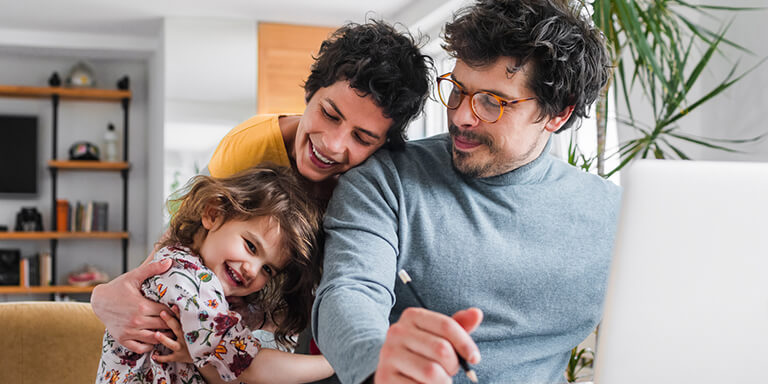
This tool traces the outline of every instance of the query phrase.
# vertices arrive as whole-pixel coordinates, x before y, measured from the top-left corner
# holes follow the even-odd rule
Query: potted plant
[[[764,135],[743,139],[721,139],[698,137],[682,130],[677,123],[691,112],[721,94],[764,62],[766,57],[741,72],[737,61],[727,73],[716,74],[722,79],[716,86],[694,96],[691,91],[701,78],[702,73],[711,70],[712,59],[726,47],[747,55],[752,54],[748,49],[729,39],[727,33],[730,22],[725,21],[724,15],[763,9],[757,8],[693,4],[683,0],[578,0],[575,4],[580,12],[588,12],[594,23],[604,33],[614,65],[613,76],[596,103],[597,136],[597,154],[583,154],[576,143],[576,130],[571,130],[568,151],[568,162],[586,171],[609,177],[635,159],[651,157],[661,159],[675,158],[689,160],[689,156],[680,148],[679,143],[685,142],[725,151],[736,152],[735,145],[759,140]],[[606,149],[605,139],[609,108],[615,111],[621,100],[623,111],[616,113],[618,125],[636,131],[635,137],[619,144],[618,148]],[[570,382],[590,378],[581,374],[583,368],[592,366],[593,353],[589,348],[574,347],[564,376]],[[653,116],[635,116],[629,94],[638,89],[651,112]],[[720,25],[716,31],[701,24],[690,15],[703,15]],[[618,165],[605,170],[605,158],[618,156]]]
[[[613,60],[614,70],[612,80],[604,90],[596,105],[597,131],[597,152],[593,155],[581,154],[572,137],[569,153],[571,163],[587,170],[595,170],[600,176],[609,177],[636,158],[664,158],[691,159],[679,146],[680,141],[725,151],[735,152],[733,145],[759,140],[762,136],[743,139],[721,139],[698,137],[681,129],[677,122],[694,110],[721,94],[764,62],[765,58],[747,70],[739,71],[739,62],[734,63],[728,73],[718,74],[722,78],[718,85],[705,91],[703,96],[691,96],[691,90],[699,81],[703,72],[710,69],[713,57],[721,53],[724,46],[746,54],[752,54],[748,49],[726,38],[730,23],[723,19],[722,14],[763,9],[756,8],[693,4],[680,0],[580,0],[575,4],[583,12],[589,12],[596,26],[604,32]],[[621,97],[623,111],[616,113],[618,126],[631,128],[637,133],[636,137],[619,144],[617,149],[605,149],[605,136],[609,108],[615,111]],[[639,89],[653,116],[637,116],[632,112],[631,92]],[[717,31],[706,27],[690,16],[697,13],[721,24]],[[619,156],[619,164],[611,169],[605,169],[605,158]],[[613,90],[613,101],[609,96]]]

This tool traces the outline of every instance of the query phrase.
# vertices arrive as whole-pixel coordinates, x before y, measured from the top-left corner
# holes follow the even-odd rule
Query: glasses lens
[[[451,108],[455,108],[459,105],[461,98],[461,91],[455,83],[450,80],[446,79],[441,79],[438,83],[438,90],[441,100],[446,107]]]
[[[480,92],[475,94],[472,100],[472,105],[473,109],[480,119],[490,122],[497,121],[501,113],[501,109],[502,107],[497,99],[488,93]]]

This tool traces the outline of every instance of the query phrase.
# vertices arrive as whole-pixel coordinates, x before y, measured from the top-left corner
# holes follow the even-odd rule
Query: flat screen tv
[[[7,197],[29,197],[36,196],[38,192],[38,140],[37,136],[38,126],[37,116],[22,116],[0,115],[0,196]]]

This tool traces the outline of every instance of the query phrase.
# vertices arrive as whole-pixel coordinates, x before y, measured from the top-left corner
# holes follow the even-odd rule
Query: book
[[[107,225],[108,219],[108,202],[94,202],[94,230],[104,232],[108,231]]]
[[[93,201],[88,201],[85,205],[83,216],[83,231],[88,232],[92,232],[93,222]]]
[[[75,231],[83,231],[83,206],[81,202],[79,201],[78,200],[75,206],[75,225],[73,229]]]
[[[39,282],[39,286],[50,286],[52,279],[52,260],[51,256],[49,252],[41,252],[39,255],[39,275],[40,273]]]
[[[29,259],[27,258],[21,258],[20,263],[20,270],[19,274],[20,278],[20,286],[28,288],[30,286],[29,281]]]
[[[70,203],[69,206],[69,226],[68,230],[73,232],[76,231],[76,211],[74,203]]]
[[[39,265],[40,267],[39,259],[40,261],[39,255],[33,255],[25,258],[28,262],[28,281],[30,286],[40,286],[40,274]]]
[[[63,232],[68,230],[68,226],[70,221],[69,216],[69,202],[64,199],[57,199],[56,202],[56,231]]]

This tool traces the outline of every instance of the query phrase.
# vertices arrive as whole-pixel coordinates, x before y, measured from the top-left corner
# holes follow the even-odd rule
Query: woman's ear
[[[205,229],[209,231],[213,229],[217,224],[218,226],[219,216],[215,205],[209,203],[205,207],[201,218],[202,224]]]

